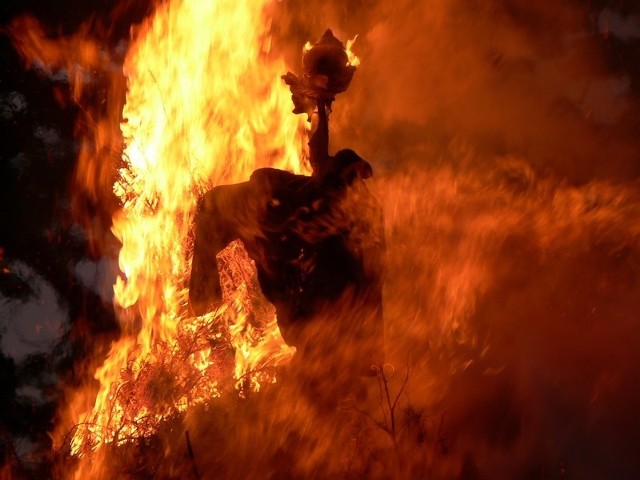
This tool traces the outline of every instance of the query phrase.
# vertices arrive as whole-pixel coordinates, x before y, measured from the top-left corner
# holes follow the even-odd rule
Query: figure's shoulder
[[[274,168],[266,167],[257,169],[251,174],[250,181],[262,181],[266,180],[275,181],[282,181],[284,182],[292,180],[298,177],[304,177],[287,171]]]
[[[274,168],[261,168],[254,171],[251,176],[249,181],[258,187],[273,190],[279,190],[285,187],[292,185],[306,183],[309,179],[309,177],[303,175],[299,175],[286,171]]]

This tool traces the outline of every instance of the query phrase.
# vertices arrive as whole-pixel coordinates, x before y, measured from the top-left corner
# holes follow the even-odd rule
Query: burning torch
[[[298,77],[291,72],[281,77],[290,88],[294,105],[293,114],[307,113],[309,120],[313,113],[317,112],[317,126],[309,141],[310,151],[310,161],[314,175],[323,176],[329,165],[328,142],[328,114],[331,110],[331,106],[336,94],[346,91],[357,68],[351,64],[343,43],[335,37],[329,28],[323,35],[318,42],[305,52],[302,59],[303,67],[302,76]]]

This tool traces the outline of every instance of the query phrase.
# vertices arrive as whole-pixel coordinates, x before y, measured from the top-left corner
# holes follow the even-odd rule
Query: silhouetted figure
[[[317,106],[318,125],[310,141],[312,176],[297,175],[273,168],[257,169],[246,183],[214,187],[202,197],[196,213],[196,229],[190,288],[190,302],[195,314],[203,314],[221,302],[222,298],[216,255],[232,241],[240,239],[257,268],[259,284],[265,297],[275,306],[279,328],[285,341],[298,349],[297,362],[340,365],[351,372],[361,374],[372,373],[371,365],[383,362],[382,283],[385,252],[384,232],[381,208],[363,182],[373,174],[371,166],[351,150],[341,150],[333,157],[328,155],[328,128],[327,109],[333,99],[331,91],[323,90],[317,98],[308,96],[321,90],[306,85],[329,84],[322,80],[322,68],[329,69],[326,73],[335,76],[336,66],[346,62],[346,56],[339,41],[328,31],[315,51],[309,51],[313,75],[301,80],[290,73],[283,77],[292,88],[295,104],[314,102]],[[348,67],[347,74],[349,81],[355,67]],[[335,90],[347,89],[343,81]]]
[[[307,338],[305,331],[314,320],[321,318],[336,341],[363,343],[356,355],[361,357],[360,370],[382,360],[380,341],[382,334],[382,277],[385,249],[381,209],[362,181],[371,175],[371,166],[349,149],[337,153],[328,172],[323,177],[297,175],[281,170],[266,168],[255,171],[248,182],[216,187],[205,194],[200,202],[196,216],[196,233],[190,287],[190,302],[195,313],[204,314],[223,299],[215,256],[232,241],[240,239],[257,267],[259,284],[264,295],[275,306],[280,329],[286,343],[307,351],[314,338]],[[335,322],[349,322],[341,326]]]

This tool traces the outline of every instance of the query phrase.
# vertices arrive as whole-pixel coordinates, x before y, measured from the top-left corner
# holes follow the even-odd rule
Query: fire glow
[[[390,262],[385,284],[386,355],[399,371],[411,367],[407,385],[415,414],[392,439],[380,425],[365,418],[361,436],[353,435],[346,421],[334,428],[325,418],[315,421],[293,395],[265,399],[275,388],[259,395],[265,406],[240,416],[226,423],[217,412],[197,418],[211,434],[193,445],[209,450],[198,458],[214,472],[220,462],[239,474],[227,478],[256,478],[279,462],[282,438],[302,439],[285,459],[287,472],[345,471],[344,464],[368,478],[373,464],[399,478],[450,478],[523,478],[562,466],[580,477],[582,464],[610,471],[613,459],[621,459],[615,411],[622,411],[623,387],[632,383],[637,333],[638,183],[623,185],[590,173],[577,182],[564,180],[563,168],[595,172],[593,158],[608,164],[620,155],[607,136],[613,131],[580,116],[584,106],[575,95],[575,71],[565,65],[591,65],[590,50],[571,48],[573,33],[549,55],[545,41],[519,33],[527,17],[506,21],[491,9],[455,2],[396,8],[396,2],[382,3],[356,21],[368,57],[360,71],[366,86],[350,97],[350,110],[359,114],[356,123],[337,114],[331,121],[339,141],[375,159],[377,196],[383,201]],[[112,99],[125,90],[121,71],[113,76],[106,113],[89,112],[96,123],[79,148],[78,187],[95,200],[114,191],[122,208],[113,219],[113,231],[122,244],[115,303],[122,334],[96,372],[94,385],[80,387],[61,408],[55,448],[68,445],[71,428],[76,478],[103,478],[112,475],[106,454],[136,445],[135,439],[152,437],[156,429],[220,396],[211,406],[274,381],[272,366],[285,363],[294,353],[281,340],[270,305],[261,297],[250,260],[237,242],[219,257],[225,305],[199,318],[190,315],[186,291],[192,246],[191,226],[197,197],[213,186],[244,181],[254,169],[265,165],[303,173],[304,125],[291,112],[289,94],[279,78],[288,69],[271,49],[268,1],[248,8],[184,0],[159,4],[153,17],[134,29],[125,64],[127,95],[125,108]],[[76,99],[90,70],[107,71],[104,52],[89,41],[86,30],[73,37],[23,50],[23,56],[66,68]],[[173,458],[163,444],[167,465],[183,458],[184,437],[179,436]],[[573,108],[564,117],[558,113],[558,98]],[[308,10],[323,20],[330,15],[313,4]],[[582,453],[572,449],[578,438],[592,449]],[[577,411],[575,418],[558,418],[561,411]],[[338,451],[357,460],[343,463]],[[546,19],[560,19],[551,6]],[[256,453],[256,441],[263,441],[264,452]],[[117,168],[116,183],[107,173]],[[377,409],[377,395],[367,400]]]
[[[216,311],[198,318],[189,315],[185,282],[190,270],[190,229],[198,195],[215,185],[245,180],[256,167],[271,166],[299,172],[303,129],[297,119],[289,114],[291,100],[279,80],[285,64],[270,57],[268,17],[264,16],[265,5],[229,4],[188,0],[162,4],[140,27],[123,66],[129,84],[121,128],[125,145],[122,166],[114,190],[123,207],[113,225],[113,232],[122,243],[119,260],[122,273],[115,286],[115,300],[125,335],[112,346],[108,358],[95,374],[101,386],[93,409],[80,415],[78,423],[89,425],[76,431],[71,453],[80,454],[105,442],[116,442],[151,434],[161,419],[221,394],[226,355],[235,349],[234,375],[241,388],[259,389],[261,382],[275,381],[265,368],[290,358],[292,351],[280,338],[273,311],[264,300],[255,300],[259,292],[249,259],[238,244],[222,253],[225,304]]]
[[[113,219],[112,231],[122,244],[114,298],[122,333],[94,375],[100,384],[98,392],[78,390],[72,400],[73,423],[77,425],[71,441],[71,453],[82,457],[106,443],[117,444],[153,434],[160,421],[220,395],[226,390],[259,390],[262,383],[275,381],[273,367],[290,359],[296,350],[286,345],[280,335],[272,306],[261,296],[253,265],[240,243],[234,243],[219,255],[224,304],[215,311],[195,318],[189,310],[187,285],[192,251],[192,222],[198,196],[216,185],[245,181],[256,167],[275,167],[299,173],[305,171],[303,147],[307,133],[301,119],[290,114],[291,96],[279,77],[286,71],[284,61],[271,53],[267,2],[233,4],[195,0],[178,0],[159,4],[153,16],[137,26],[123,66],[128,88],[122,116],[115,110],[106,118],[100,118],[90,137],[98,146],[85,139],[80,156],[78,177],[81,188],[93,189],[101,158],[89,151],[118,140],[103,138],[119,119],[124,148],[113,191],[120,201],[121,209]],[[27,22],[23,43],[60,67],[77,59],[65,59],[60,45],[46,44],[32,21]],[[89,52],[87,67],[95,66],[97,54],[95,45],[79,37],[70,52]],[[82,85],[76,80],[74,94],[78,99]],[[24,47],[25,57],[36,56]]]

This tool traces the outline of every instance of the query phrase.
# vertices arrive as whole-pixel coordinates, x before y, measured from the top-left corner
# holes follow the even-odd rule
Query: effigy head
[[[309,118],[320,103],[330,109],[336,94],[346,91],[350,84],[356,69],[350,62],[349,56],[342,42],[335,37],[329,28],[316,43],[305,51],[302,61],[303,66],[300,78],[290,71],[281,77],[290,88],[294,105],[293,114],[307,113]]]
[[[316,91],[317,95],[332,98],[337,94],[347,90],[354,74],[356,67],[349,64],[349,59],[344,46],[333,34],[328,28],[319,41],[306,52],[303,57],[303,83],[308,87]]]

